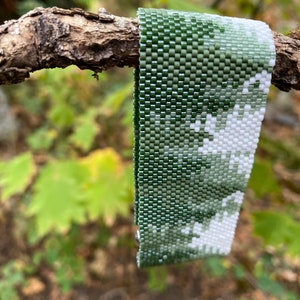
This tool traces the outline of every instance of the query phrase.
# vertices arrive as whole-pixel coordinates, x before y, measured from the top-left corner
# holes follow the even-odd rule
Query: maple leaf
[[[110,225],[115,219],[118,214],[124,215],[128,214],[129,208],[129,190],[131,186],[130,176],[125,167],[119,155],[112,149],[108,148],[108,149],[94,151],[88,156],[81,160],[81,163],[90,171],[90,177],[85,186],[87,201],[86,209],[90,219],[94,220],[102,216]]]
[[[81,223],[85,221],[85,210],[83,205],[85,197],[82,187],[82,183],[86,175],[85,169],[81,165],[75,161],[67,161],[63,162],[57,162],[48,164],[41,172],[34,186],[34,194],[28,209],[28,215],[35,215],[35,220],[37,227],[38,235],[42,236],[53,229],[60,232],[68,230],[73,222]]]
[[[96,135],[99,131],[99,128],[96,122],[95,123],[95,118],[97,114],[97,111],[93,109],[89,111],[78,119],[75,129],[74,133],[71,135],[70,140],[74,145],[78,147],[84,151],[88,151],[91,147],[93,143],[94,139]]]
[[[32,181],[34,176],[36,173],[36,167],[32,157],[31,153],[27,152],[18,156],[8,162],[0,162],[0,186],[2,189],[2,200],[4,201],[9,199],[12,195],[23,193]]]

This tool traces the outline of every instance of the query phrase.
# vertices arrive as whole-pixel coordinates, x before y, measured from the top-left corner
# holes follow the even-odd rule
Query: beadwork
[[[135,221],[139,228],[139,248],[137,259],[139,267],[182,262],[215,254],[226,255],[230,250],[242,200],[251,170],[265,108],[266,97],[270,86],[272,69],[275,63],[275,49],[271,31],[265,22],[203,14],[153,9],[139,9],[138,13],[140,24],[140,62],[135,77],[135,112],[134,116],[135,132]]]

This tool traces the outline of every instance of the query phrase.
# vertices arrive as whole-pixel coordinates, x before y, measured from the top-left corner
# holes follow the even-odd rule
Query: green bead
[[[136,84],[134,106],[135,143],[134,147],[135,167],[135,222],[139,228],[140,243],[137,260],[140,267],[183,262],[215,254],[227,254],[230,250],[240,206],[250,173],[266,100],[266,89],[275,59],[274,46],[271,30],[260,22],[205,14],[141,8],[138,12],[140,25],[140,56],[139,67],[135,75]]]

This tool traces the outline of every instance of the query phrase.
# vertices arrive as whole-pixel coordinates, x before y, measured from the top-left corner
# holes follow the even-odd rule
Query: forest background
[[[42,70],[35,73],[23,84],[1,86],[0,94],[0,300],[28,299],[207,299],[300,299],[300,92],[283,93],[273,86],[269,94],[267,109],[253,170],[243,205],[231,254],[226,257],[213,257],[181,265],[157,267],[144,270],[137,269],[135,259],[137,248],[134,238],[136,228],[133,224],[132,126],[133,70],[128,68],[110,70],[101,74],[98,81],[92,76],[92,72],[70,67],[64,69]],[[222,0],[175,0],[131,1],[115,0],[106,1],[90,0],[9,1],[1,0],[0,21],[17,17],[38,6],[80,7],[96,13],[99,7],[104,7],[115,15],[136,17],[137,7],[161,7],[181,10],[214,13],[224,15],[257,19],[267,22],[273,30],[286,34],[299,25],[300,5],[297,0],[240,0],[236,1]]]

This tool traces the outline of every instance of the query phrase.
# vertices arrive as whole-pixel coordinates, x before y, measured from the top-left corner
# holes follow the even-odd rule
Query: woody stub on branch
[[[0,26],[0,84],[9,84],[21,82],[28,78],[30,73],[45,68],[64,68],[70,65],[75,65],[82,69],[89,69],[95,72],[96,78],[98,72],[114,67],[134,67],[138,66],[139,56],[139,21],[135,18],[127,18],[115,16],[109,13],[104,9],[99,9],[99,13],[95,14],[76,8],[68,10],[55,7],[50,8],[37,8],[24,15],[17,20],[11,20]],[[272,75],[272,84],[281,90],[286,91],[293,89],[300,90],[300,28],[286,36],[273,31],[276,50],[276,63]]]

